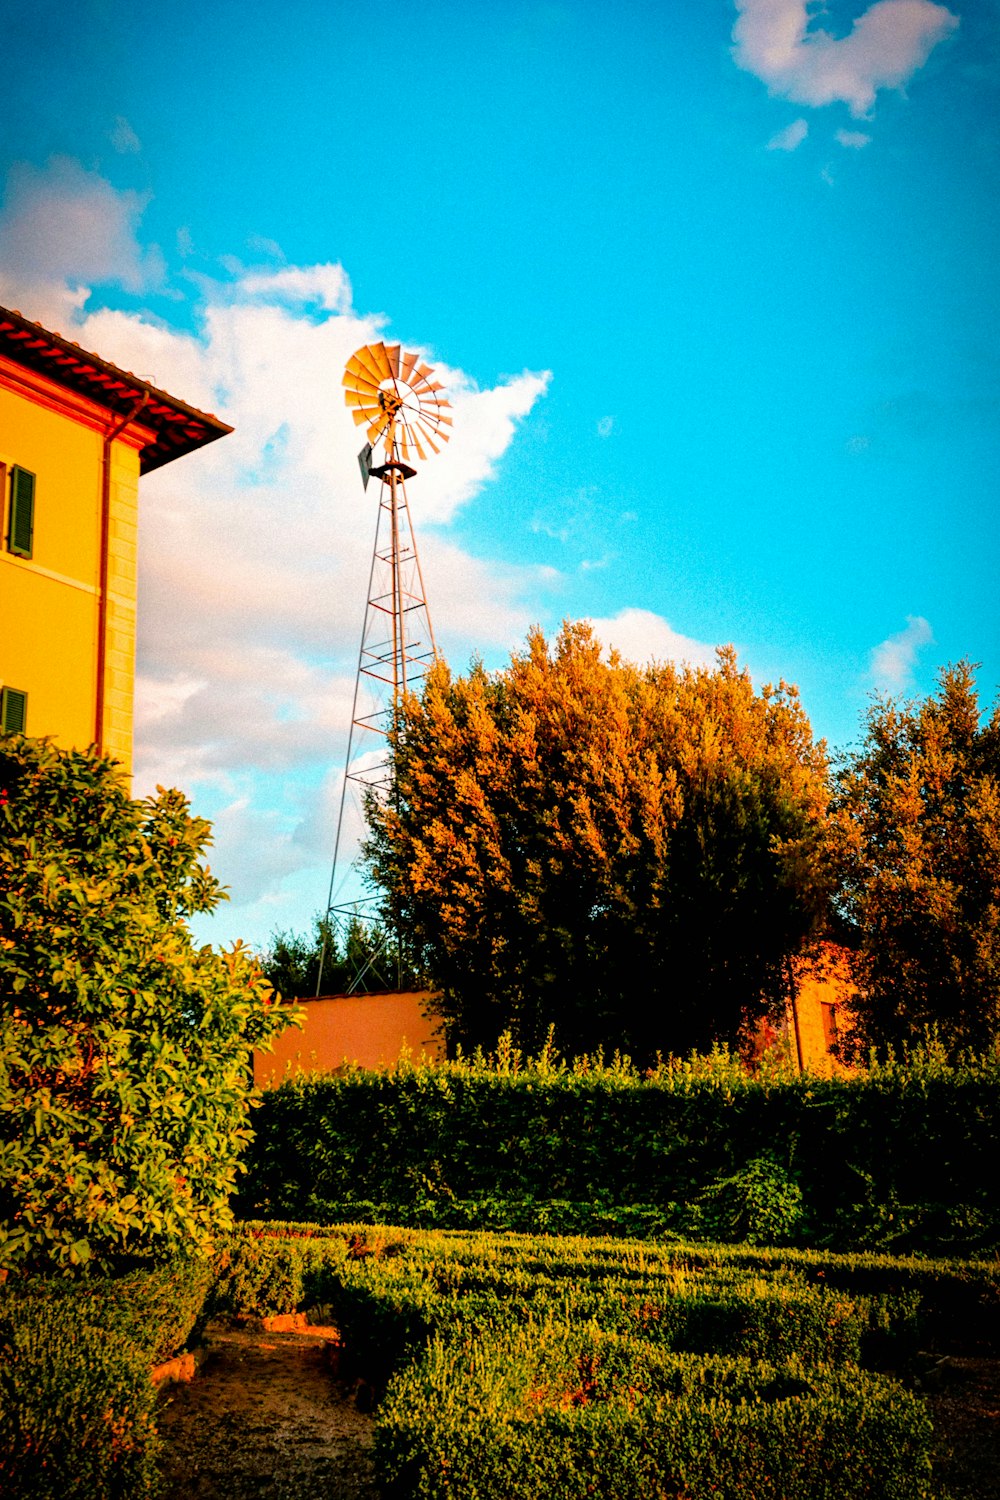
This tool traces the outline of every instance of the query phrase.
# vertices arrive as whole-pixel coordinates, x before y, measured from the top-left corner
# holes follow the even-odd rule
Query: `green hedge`
[[[893,1382],[860,1372],[771,1365],[720,1356],[700,1358],[661,1351],[643,1340],[553,1324],[465,1341],[439,1341],[392,1383],[377,1414],[375,1462],[383,1494],[404,1500],[475,1494],[478,1500],[528,1500],[599,1495],[626,1500],[640,1495],[744,1500],[928,1500],[931,1495],[931,1426],[921,1402]]]
[[[222,1244],[214,1264],[182,1261],[120,1277],[10,1281],[0,1288],[0,1491],[13,1500],[153,1499],[157,1484],[151,1363],[175,1351],[208,1309],[261,1314],[321,1305],[337,1320],[357,1369],[385,1393],[377,1417],[377,1463],[386,1492],[400,1496],[650,1494],[816,1500],[837,1494],[919,1500],[929,1493],[929,1428],[919,1401],[869,1367],[904,1364],[929,1318],[953,1319],[957,1308],[980,1333],[983,1309],[995,1305],[1000,1274],[995,1264],[951,1263],[716,1246],[341,1225],[334,1228],[292,1223],[245,1225]]]
[[[297,1078],[264,1095],[238,1208],[242,1216],[326,1220],[370,1214],[415,1226],[635,1233],[814,1245],[845,1250],[864,1246],[947,1255],[983,1253],[1000,1245],[1000,1201],[991,1186],[1000,1149],[1000,1059],[952,1067],[931,1056],[889,1065],[848,1080],[799,1076],[750,1079],[726,1053],[638,1076],[628,1066],[559,1068],[472,1063]]]
[[[26,1303],[47,1303],[69,1323],[78,1321],[121,1337],[134,1346],[149,1366],[170,1358],[190,1339],[201,1317],[209,1290],[215,1283],[217,1272],[212,1262],[178,1256],[165,1263],[116,1276],[93,1274],[77,1280],[39,1276],[13,1277],[0,1287],[0,1306],[11,1312]]]
[[[145,1355],[129,1340],[68,1314],[65,1303],[44,1299],[6,1306],[0,1314],[0,1492],[14,1500],[61,1500],[65,1497],[120,1497],[124,1500],[155,1495],[157,1442],[154,1419],[154,1394]]]
[[[150,1366],[173,1355],[194,1332],[216,1272],[206,1261],[179,1260],[119,1277],[90,1276],[79,1279],[10,1278],[0,1289],[0,1491],[7,1500],[144,1500],[158,1493],[156,1436]]]
[[[212,1311],[261,1316],[292,1313],[305,1306],[329,1301],[335,1271],[343,1262],[348,1252],[348,1240],[340,1234],[322,1236],[292,1235],[271,1236],[255,1231],[229,1235],[216,1256],[216,1276],[209,1304]]]
[[[311,1303],[329,1303],[346,1278],[336,1273],[342,1267],[352,1286],[373,1278],[416,1279],[440,1292],[494,1289],[529,1277],[529,1285],[557,1279],[583,1286],[597,1279],[628,1277],[646,1283],[658,1277],[698,1277],[702,1286],[728,1276],[753,1281],[839,1291],[873,1308],[894,1308],[894,1337],[913,1337],[913,1299],[919,1302],[921,1336],[942,1343],[1000,1343],[1000,1263],[996,1260],[943,1260],[873,1252],[839,1253],[808,1249],[629,1241],[622,1239],[487,1232],[423,1231],[382,1221],[323,1226],[297,1221],[256,1221],[240,1226],[224,1253],[249,1267],[243,1301],[224,1293],[219,1306],[234,1311],[291,1311]],[[253,1285],[277,1284],[289,1274],[279,1268],[291,1257],[313,1268],[293,1275],[296,1292],[254,1303]],[[873,1310],[867,1340],[877,1339],[880,1314]]]
[[[801,1272],[780,1268],[750,1270],[725,1264],[697,1269],[653,1257],[642,1268],[627,1268],[619,1257],[591,1253],[585,1241],[568,1254],[539,1261],[535,1256],[541,1242],[500,1243],[501,1255],[486,1241],[459,1243],[428,1235],[393,1258],[349,1255],[336,1271],[329,1291],[345,1341],[364,1363],[364,1373],[378,1385],[435,1336],[460,1326],[464,1331],[544,1324],[549,1319],[640,1337],[662,1348],[695,1353],[725,1352],[774,1361],[792,1358],[811,1363],[903,1364],[916,1350],[920,1331],[920,1296],[914,1289],[864,1296],[806,1282]]]

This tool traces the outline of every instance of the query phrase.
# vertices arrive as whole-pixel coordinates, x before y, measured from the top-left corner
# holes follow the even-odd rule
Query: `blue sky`
[[[410,486],[433,618],[447,656],[461,668],[475,650],[499,666],[531,625],[587,616],[627,654],[709,659],[715,643],[733,641],[756,679],[796,681],[817,735],[849,746],[871,692],[927,693],[941,664],[969,655],[991,702],[998,684],[998,199],[1000,6],[993,0],[890,0],[805,6],[802,0],[705,0],[698,3],[439,5],[176,5],[155,14],[109,0],[7,2],[4,53],[19,60],[5,81],[0,299],[235,424],[235,435],[148,478],[144,492],[137,790],[176,782],[217,825],[212,864],[233,896],[204,936],[262,941],[273,928],[303,926],[323,900],[373,521],[355,466],[356,434],[340,403],[342,362],[357,344],[387,336],[419,349],[444,373],[455,404],[455,441]]]

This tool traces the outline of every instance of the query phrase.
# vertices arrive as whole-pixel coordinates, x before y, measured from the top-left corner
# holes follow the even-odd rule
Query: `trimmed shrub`
[[[220,1249],[215,1260],[216,1276],[211,1298],[211,1310],[260,1316],[291,1313],[308,1304],[328,1301],[334,1269],[342,1263],[349,1250],[344,1237],[266,1236],[259,1234],[232,1234]]]
[[[38,1276],[12,1279],[0,1289],[0,1308],[7,1308],[12,1317],[19,1306],[44,1304],[61,1309],[63,1316],[109,1332],[133,1345],[150,1365],[166,1360],[186,1344],[196,1327],[217,1273],[210,1262],[178,1257],[163,1265],[138,1269],[118,1277],[95,1275],[78,1281]]]
[[[11,1500],[139,1500],[157,1494],[157,1441],[154,1418],[154,1395],[146,1353],[129,1339],[80,1318],[70,1299],[36,1298],[17,1303],[7,1298],[0,1309],[0,1490]]]
[[[307,1218],[328,1222],[365,1217],[415,1226],[723,1238],[967,1256],[1000,1246],[1000,1200],[991,1188],[1000,1147],[1000,1056],[951,1065],[929,1054],[882,1065],[856,1077],[823,1079],[802,1075],[749,1079],[735,1057],[720,1051],[707,1058],[671,1061],[642,1078],[626,1064],[578,1059],[571,1065],[504,1057],[424,1067],[405,1064],[382,1074],[359,1070],[293,1079],[264,1095],[237,1209],[244,1217]]]
[[[7,1500],[76,1500],[141,1500],[158,1494],[156,1437],[150,1367],[176,1353],[196,1330],[215,1271],[208,1262],[178,1258],[166,1265],[137,1270],[118,1278],[91,1276],[78,1281],[37,1277],[10,1279],[0,1287],[0,1490]]]
[[[376,1416],[376,1472],[387,1500],[469,1495],[479,1497],[667,1496],[671,1500],[841,1500],[931,1500],[931,1429],[924,1405],[898,1383],[866,1368],[884,1361],[899,1369],[917,1346],[924,1293],[935,1317],[962,1308],[969,1323],[996,1298],[1000,1273],[992,1263],[948,1263],[748,1247],[659,1245],[639,1242],[339,1226],[336,1230],[288,1223],[243,1228],[232,1264],[245,1266],[245,1296],[258,1286],[262,1303],[297,1255],[311,1257],[308,1275],[329,1292],[353,1367],[385,1393]]]
[[[830,1369],[807,1372],[795,1364],[777,1366],[723,1357],[698,1358],[659,1351],[643,1340],[553,1325],[465,1341],[434,1341],[423,1358],[393,1381],[379,1410],[376,1431],[376,1469],[385,1496],[435,1500],[446,1495],[475,1494],[479,1500],[591,1496],[717,1496],[727,1500],[834,1500],[931,1500],[931,1426],[922,1402],[892,1382],[856,1371],[845,1377]]]

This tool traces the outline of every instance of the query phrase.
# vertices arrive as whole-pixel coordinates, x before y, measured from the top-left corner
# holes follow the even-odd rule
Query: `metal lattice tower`
[[[430,367],[398,345],[381,343],[360,348],[349,360],[344,374],[345,400],[357,425],[365,427],[367,441],[358,459],[366,492],[370,478],[379,481],[379,500],[366,606],[356,673],[344,777],[341,790],[326,911],[328,929],[344,928],[374,904],[374,895],[343,904],[338,901],[337,874],[347,875],[339,861],[349,798],[353,792],[359,805],[367,794],[384,796],[391,780],[387,738],[405,693],[417,690],[437,654],[406,492],[406,481],[417,474],[413,464],[437,452],[450,435],[449,405]],[[320,994],[327,946],[325,933],[316,992]],[[380,445],[382,452],[373,463],[374,451]]]

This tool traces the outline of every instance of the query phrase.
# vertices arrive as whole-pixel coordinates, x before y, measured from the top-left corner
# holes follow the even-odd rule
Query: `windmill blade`
[[[384,358],[384,349],[381,345],[368,346],[356,354],[361,370],[369,381],[377,387],[388,374]]]
[[[367,347],[358,351],[350,358],[346,367],[345,378],[346,384],[349,375],[357,383],[378,383],[375,366],[368,348]]]
[[[438,453],[440,451],[437,447],[430,432],[423,426],[423,425],[418,424],[418,430],[425,441],[434,453]]]
[[[354,386],[361,379],[366,381],[370,380],[370,375],[366,368],[361,362],[357,353],[352,355],[346,364],[342,382],[343,386]]]
[[[429,436],[438,436],[440,428],[439,420],[436,413],[432,410],[426,410],[421,413],[421,421]]]

